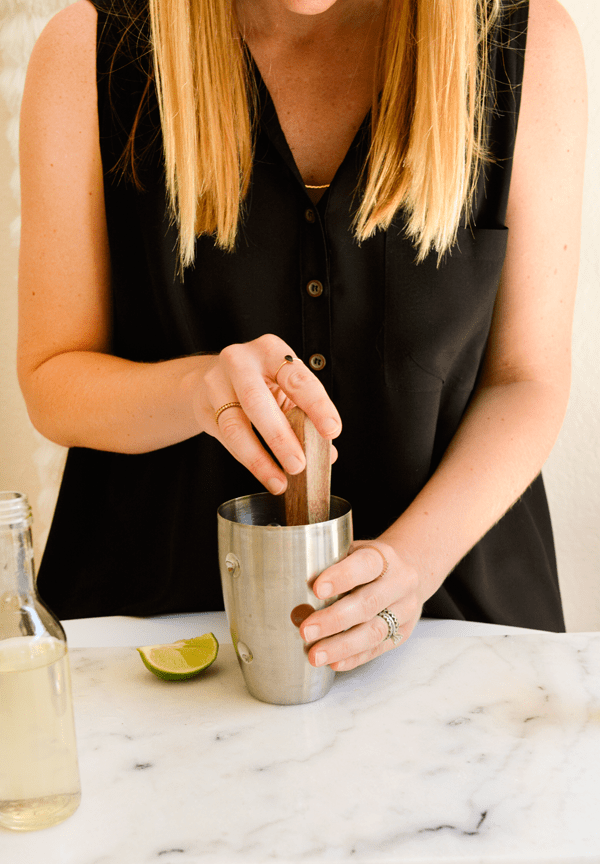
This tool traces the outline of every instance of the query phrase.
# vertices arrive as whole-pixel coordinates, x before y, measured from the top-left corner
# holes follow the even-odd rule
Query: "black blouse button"
[[[323,286],[321,282],[317,280],[312,280],[307,283],[306,288],[307,293],[312,297],[316,297],[320,296],[323,292]]]
[[[314,223],[316,219],[315,212],[311,209],[309,208],[305,210],[305,217],[306,221],[310,223]]]
[[[309,360],[309,366],[315,371],[321,371],[325,367],[326,363],[325,357],[321,354],[312,354]]]

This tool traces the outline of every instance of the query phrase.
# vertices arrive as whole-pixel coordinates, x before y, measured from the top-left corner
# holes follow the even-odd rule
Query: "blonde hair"
[[[383,91],[373,104],[371,146],[362,181],[361,199],[353,225],[358,242],[388,227],[399,210],[403,210],[406,231],[422,260],[432,248],[440,256],[453,245],[461,219],[468,220],[482,160],[486,158],[485,121],[489,89],[488,54],[490,33],[503,0],[388,0],[384,42],[380,49],[377,81],[383,82]],[[155,79],[162,126],[167,187],[172,214],[178,226],[181,266],[193,264],[196,236],[213,233],[218,247],[232,251],[252,167],[252,82],[230,0],[149,0]]]

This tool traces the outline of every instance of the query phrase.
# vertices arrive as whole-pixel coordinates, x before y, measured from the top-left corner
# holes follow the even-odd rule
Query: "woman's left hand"
[[[310,615],[300,625],[300,634],[307,643],[312,643],[308,653],[310,663],[314,666],[330,665],[335,671],[346,671],[369,661],[408,638],[420,617],[424,599],[422,582],[416,569],[401,558],[391,546],[383,541],[355,541],[350,554],[346,558],[323,571],[315,581],[313,591],[320,600],[343,594],[335,603]],[[399,625],[393,640],[385,618],[378,614],[384,610],[392,613]],[[396,626],[391,618],[392,630]]]

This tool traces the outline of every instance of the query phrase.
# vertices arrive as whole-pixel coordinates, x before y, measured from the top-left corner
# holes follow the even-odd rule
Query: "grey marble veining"
[[[0,864],[187,864],[262,864],[266,862],[401,862],[405,864],[503,864],[600,862],[600,635],[537,635],[417,639],[354,672],[338,675],[330,693],[321,701],[302,706],[272,706],[256,701],[246,693],[231,644],[222,646],[217,661],[203,676],[181,683],[160,682],[145,669],[132,648],[74,649],[71,654],[83,795],[79,811],[62,825],[26,836],[0,831]]]

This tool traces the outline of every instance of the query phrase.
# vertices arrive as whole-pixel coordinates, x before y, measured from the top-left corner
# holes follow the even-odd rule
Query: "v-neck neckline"
[[[271,141],[277,149],[286,164],[301,186],[311,206],[324,211],[333,190],[348,161],[358,146],[370,122],[372,109],[369,108],[336,170],[329,186],[316,204],[310,199],[304,180],[298,167],[280,122],[276,107],[256,61],[248,45],[244,42],[244,47],[254,79],[258,96],[257,103],[258,124],[264,127]]]

